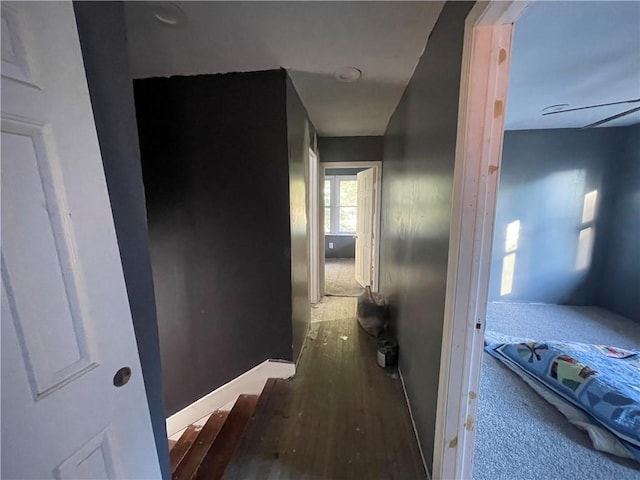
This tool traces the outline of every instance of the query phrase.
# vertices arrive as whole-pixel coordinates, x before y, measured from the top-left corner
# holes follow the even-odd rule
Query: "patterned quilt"
[[[581,420],[572,422],[588,429],[595,446],[600,448],[594,438],[610,432],[612,440],[620,443],[613,448],[601,449],[640,461],[640,351],[626,350],[609,346],[556,341],[540,342],[522,339],[508,343],[498,334],[486,333],[486,351],[516,372],[549,401],[558,407],[566,416],[570,417],[556,400],[566,404],[576,410]],[[593,433],[585,423],[590,423],[597,434]]]

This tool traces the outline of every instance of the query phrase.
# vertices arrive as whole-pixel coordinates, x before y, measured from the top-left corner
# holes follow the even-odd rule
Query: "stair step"
[[[179,439],[173,446],[170,450],[170,455],[171,473],[173,474],[176,470],[178,466],[184,458],[200,433],[200,429],[195,427],[194,425],[190,425],[184,432]]]
[[[177,442],[177,441],[170,439],[168,439],[168,443],[169,451],[171,451],[174,447]]]
[[[216,437],[195,475],[195,480],[216,480],[222,478],[226,467],[231,459],[239,444],[246,427],[254,412],[259,398],[257,395],[240,395],[229,414],[219,433]]]
[[[228,416],[228,412],[214,412],[209,418],[197,436],[191,447],[186,454],[175,470],[172,475],[172,480],[191,480],[194,476],[198,467],[202,462],[214,441],[218,436]]]
[[[285,398],[282,396],[288,391],[286,387],[286,379],[269,378],[266,383],[259,398],[258,403],[243,435],[239,445],[224,472],[224,479],[235,480],[246,477],[239,476],[239,472],[246,468],[247,464],[256,465],[257,471],[261,471],[261,466],[266,466],[267,461],[262,458],[256,458],[253,454],[257,445],[261,445],[269,451],[277,452],[277,447],[273,446],[266,447],[262,445],[265,440],[265,431],[267,431],[269,423],[273,418],[273,414],[271,411],[273,404],[278,405],[284,402]],[[266,435],[267,442],[273,438],[273,436]]]

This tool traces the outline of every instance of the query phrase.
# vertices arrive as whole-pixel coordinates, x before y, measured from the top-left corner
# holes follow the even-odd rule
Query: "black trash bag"
[[[387,307],[382,296],[371,291],[370,287],[367,286],[362,294],[358,297],[357,308],[357,318],[359,324],[367,334],[377,337],[385,331],[387,320]]]

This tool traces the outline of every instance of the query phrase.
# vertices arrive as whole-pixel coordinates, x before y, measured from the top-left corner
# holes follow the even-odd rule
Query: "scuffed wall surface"
[[[428,468],[432,469],[440,355],[443,328],[448,249],[457,126],[460,76],[465,19],[472,6],[473,2],[447,2],[432,32],[423,55],[386,132],[383,164],[381,256],[381,291],[388,297],[392,310],[392,316],[400,347],[400,365],[423,452]]]

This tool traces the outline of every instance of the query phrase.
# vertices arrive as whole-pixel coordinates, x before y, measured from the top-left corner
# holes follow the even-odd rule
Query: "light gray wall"
[[[495,226],[489,299],[493,301],[525,302],[577,305],[599,305],[637,321],[640,317],[640,126],[611,128],[506,131],[505,136]],[[499,296],[507,225],[515,220],[521,221],[512,294]],[[589,268],[576,270],[576,258],[580,231],[592,224],[595,230],[594,248]],[[598,190],[598,206],[593,224],[582,223],[582,215],[585,193]]]
[[[310,323],[310,310],[308,277],[308,233],[306,199],[307,194],[306,183],[309,148],[315,136],[313,127],[308,119],[307,113],[300,99],[290,78],[287,73],[286,78],[286,119],[289,167],[289,195],[290,199],[291,263],[293,339],[293,359],[297,359],[301,351]]]
[[[399,362],[421,445],[428,467],[432,469],[441,343],[443,326],[451,204],[458,114],[459,89],[465,19],[474,2],[447,2],[429,38],[426,48],[411,80],[391,120],[385,136],[382,183],[381,289],[390,302],[393,326],[398,336],[400,354]]]
[[[495,226],[489,299],[510,302],[532,302],[581,305],[594,304],[599,280],[593,273],[593,268],[576,271],[576,259],[585,193],[597,190],[602,197],[604,169],[608,163],[615,165],[614,153],[617,149],[614,140],[615,129],[571,129],[512,131],[505,132]],[[507,224],[519,219],[521,227],[516,255],[512,293],[501,297],[500,290]],[[599,208],[596,221],[606,216],[606,210]],[[596,224],[596,238],[603,234]]]
[[[383,154],[383,147],[384,137],[380,136],[361,136],[357,137],[318,137],[319,162],[346,162],[369,161],[381,161]]]
[[[168,480],[171,476],[169,461],[159,346],[153,281],[150,262],[144,190],[140,160],[133,92],[128,62],[123,4],[119,2],[74,2],[74,8],[96,128],[101,152],[131,311],[154,434],[163,478]]]
[[[610,158],[604,184],[604,201],[607,214],[606,218],[603,263],[600,276],[599,304],[619,314],[640,322],[640,124],[625,128],[617,129],[615,143],[617,153]]]

